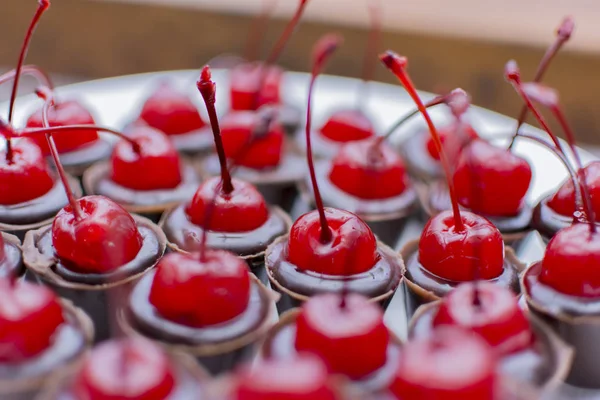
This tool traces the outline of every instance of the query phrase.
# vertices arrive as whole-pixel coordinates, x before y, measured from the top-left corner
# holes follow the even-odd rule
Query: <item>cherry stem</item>
[[[260,51],[259,52],[260,45],[264,38],[268,22],[272,15],[273,11],[277,4],[278,0],[263,0],[262,5],[262,9],[260,13],[253,21],[246,46],[245,55],[245,60],[250,61],[258,60]]]
[[[200,78],[197,83],[197,87],[203,98],[208,112],[213,134],[215,145],[219,160],[221,172],[221,177],[223,182],[222,189],[225,194],[230,194],[234,189],[231,176],[227,164],[227,160],[222,140],[218,117],[215,109],[216,85],[211,79],[212,76],[210,67],[207,65],[203,67]]]
[[[8,123],[11,124],[14,111],[14,105],[17,94],[21,71],[33,33],[43,13],[50,7],[50,0],[39,0],[38,7],[30,24],[26,33],[26,35],[20,51],[19,57],[15,71],[15,75],[9,103],[8,119]],[[13,155],[11,140],[7,140],[7,150],[6,155],[8,163],[12,163]]]
[[[399,128],[409,120],[421,112],[418,107],[410,112],[403,116],[390,128],[387,131],[382,137],[383,139],[387,139],[393,135]],[[425,108],[430,108],[437,105],[445,103],[450,97],[451,93],[446,94],[437,96],[424,104]]]
[[[52,135],[53,131],[49,130],[45,134],[46,140],[49,147],[54,162],[69,202],[76,220],[79,221],[83,218],[83,213],[68,181],[67,175],[61,162],[60,161],[58,150]],[[49,128],[50,126],[48,115],[48,110],[54,103],[54,95],[52,90],[48,88],[38,88],[35,93],[44,101],[44,106],[42,110],[42,120],[44,128]]]
[[[564,44],[569,40],[574,28],[574,20],[570,17],[565,17],[556,32],[557,36],[555,41],[547,50],[539,64],[533,79],[533,82],[540,82],[552,61],[555,56]],[[523,124],[527,116],[529,108],[525,104],[520,112],[515,133],[510,143],[508,148],[512,149],[519,130]]]
[[[450,166],[442,145],[440,137],[426,108],[419,96],[413,83],[405,69],[408,62],[406,58],[402,57],[391,51],[385,53],[380,55],[380,59],[383,63],[399,80],[413,100],[426,121],[431,135],[437,150],[440,155],[440,159],[445,172],[450,196],[455,223],[455,229],[459,232],[466,230],[462,220],[453,182]]]
[[[341,36],[328,34],[321,38],[316,44],[313,50],[313,63],[307,101],[306,120],[305,134],[306,138],[306,154],[316,206],[319,214],[321,227],[320,239],[321,243],[329,243],[332,239],[333,235],[326,218],[322,198],[318,187],[313,158],[311,139],[312,100],[315,81],[329,59],[342,42]]]
[[[279,58],[281,54],[284,49],[302,16],[308,0],[300,0],[298,7],[293,17],[290,21],[269,55],[265,63],[267,66],[275,63]]]
[[[368,6],[368,10],[370,21],[370,30],[364,57],[362,71],[362,80],[363,82],[359,94],[359,109],[363,106],[368,96],[368,82],[372,80],[374,75],[376,64],[376,55],[377,55],[381,40],[381,28],[382,24],[381,5],[380,0],[370,0]]]
[[[39,67],[34,65],[24,65],[21,69],[21,76],[26,75],[31,75],[37,80],[39,84],[49,88],[53,91],[54,86],[52,81],[48,74]],[[3,84],[13,79],[17,76],[17,71],[18,70],[14,69],[1,75],[0,76],[0,84]]]

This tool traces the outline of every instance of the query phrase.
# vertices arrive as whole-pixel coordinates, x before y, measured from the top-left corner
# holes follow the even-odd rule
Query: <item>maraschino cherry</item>
[[[371,269],[377,260],[377,244],[374,236],[367,224],[355,215],[349,212],[332,208],[325,208],[318,188],[312,154],[311,137],[311,120],[313,87],[317,77],[323,68],[326,62],[341,42],[341,38],[329,35],[323,38],[316,44],[313,55],[314,59],[308,97],[306,136],[307,159],[317,210],[305,214],[296,220],[290,231],[288,246],[288,260],[300,270],[306,270],[333,275],[357,274]],[[345,262],[348,258],[354,260],[349,269],[344,268]]]
[[[63,314],[61,306],[56,295],[47,287],[32,284],[23,280],[14,280],[0,277],[0,291],[2,298],[0,305],[0,363],[17,363],[39,354],[51,345],[56,331],[65,320]]]
[[[403,347],[399,366],[395,379],[390,388],[391,393],[398,399],[407,400],[427,399],[446,400],[458,399],[465,400],[492,400],[497,398],[496,393],[498,382],[496,371],[496,358],[491,349],[484,340],[476,335],[455,327],[439,327],[428,337],[417,338],[409,342]]]
[[[379,57],[382,61],[399,79],[425,118],[433,139],[436,143],[446,175],[452,206],[452,211],[444,211],[430,219],[425,226],[419,242],[419,262],[430,272],[440,277],[456,282],[473,280],[475,270],[482,279],[492,279],[497,277],[503,272],[504,245],[501,235],[497,228],[486,219],[470,212],[460,211],[451,175],[449,163],[444,152],[436,128],[405,69],[407,65],[407,59],[389,51]]]
[[[95,348],[84,361],[73,385],[72,392],[78,398],[90,400],[167,400],[176,387],[176,373],[175,368],[164,351],[150,342],[142,339],[121,339],[104,342]]]

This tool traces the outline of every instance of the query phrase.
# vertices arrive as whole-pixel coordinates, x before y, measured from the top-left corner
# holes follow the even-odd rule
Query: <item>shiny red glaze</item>
[[[52,227],[52,238],[55,251],[58,257],[67,267],[79,272],[88,273],[104,273],[112,271],[134,259],[142,246],[142,237],[133,218],[124,208],[113,201],[103,196],[86,196],[76,200],[82,211],[82,220],[77,220],[70,205],[62,209],[55,218]]]
[[[175,388],[175,370],[169,359],[163,350],[149,341],[141,339],[124,339],[104,342],[93,349],[86,359],[76,379],[73,392],[81,399],[92,400],[166,400]]]
[[[169,189],[177,187],[181,182],[180,158],[173,144],[167,135],[150,127],[139,126],[132,129],[128,134],[140,147],[140,153],[135,152],[131,143],[123,139],[116,144],[111,157],[111,179],[118,184],[134,190],[148,190]]]
[[[263,197],[253,185],[237,179],[232,180],[234,188],[233,192],[226,194],[221,190],[220,177],[213,177],[202,183],[196,192],[190,203],[186,207],[186,213],[190,221],[195,224],[203,227],[208,223],[208,230],[220,232],[244,232],[251,231],[260,227],[269,219],[268,207]],[[208,211],[212,212],[210,222],[206,221],[206,216]]]
[[[49,167],[41,150],[32,140],[24,138],[12,141],[13,158],[11,163],[7,163],[5,151],[0,152],[0,204],[5,205],[12,205],[26,202],[38,198],[50,191],[54,185],[54,181],[50,173]]]
[[[438,133],[446,154],[449,160],[456,160],[462,148],[472,140],[479,138],[478,134],[471,125],[465,122],[460,122],[447,125],[438,129]],[[440,160],[440,156],[434,141],[428,133],[428,138],[426,144],[427,150],[432,158],[439,161]]]
[[[385,199],[402,194],[409,184],[409,180],[402,159],[391,147],[384,142],[374,145],[375,139],[367,139],[360,141],[355,141],[344,144],[332,161],[332,166],[329,174],[329,178],[333,184],[345,192],[362,199],[374,200],[379,199]]]
[[[600,297],[600,271],[598,267],[600,263],[600,232],[590,233],[589,225],[580,223],[559,230],[549,242],[542,263],[542,270],[539,278],[540,282],[551,287],[560,292],[568,295],[592,298]]]
[[[331,372],[344,374],[352,379],[359,379],[372,373],[385,364],[390,337],[389,332],[383,321],[383,312],[380,306],[357,294],[347,294],[345,308],[340,306],[341,296],[337,294],[326,294],[313,297],[303,304],[301,311],[296,321],[297,326],[295,344],[296,350],[300,352],[311,352],[322,358],[329,367]]]
[[[242,63],[231,69],[230,74],[230,91],[231,109],[235,111],[248,110],[256,110],[262,106],[268,104],[280,104],[280,89],[283,76],[283,70],[279,67],[270,65],[264,73],[264,63],[256,62],[251,63]],[[261,89],[261,81],[264,81]],[[263,80],[263,73],[265,75]]]
[[[195,253],[187,254],[171,253],[163,257],[159,263],[152,285],[149,298],[150,302],[162,316],[172,321],[195,327],[200,327],[218,324],[233,319],[245,311],[249,303],[251,282],[247,264],[235,254],[221,250],[205,249],[204,258]]]
[[[280,162],[283,155],[284,133],[282,126],[276,120],[271,123],[267,132],[259,134],[261,136],[255,136],[256,130],[260,123],[262,116],[258,113],[251,111],[238,111],[227,114],[220,122],[221,135],[225,152],[228,158],[234,161],[236,165],[242,166],[255,169],[260,169],[276,167]]]
[[[454,173],[453,180],[458,200],[461,205],[477,213],[493,216],[512,216],[518,214],[524,203],[525,196],[530,186],[532,175],[531,167],[528,162],[505,148],[496,147],[483,140],[473,140],[461,153]]]
[[[366,139],[375,136],[375,131],[372,122],[366,115],[359,110],[349,109],[338,111],[332,114],[320,130],[321,134],[330,140],[337,142],[346,142]]]
[[[368,225],[357,216],[350,212],[333,208],[325,208],[325,215],[333,237],[329,243],[321,243],[320,238],[321,228],[318,211],[314,210],[299,217],[291,228],[288,243],[288,261],[296,266],[300,270],[306,270],[329,275],[352,275],[362,273],[371,269],[379,259],[376,239]]]
[[[307,355],[300,355],[296,358],[284,360],[270,360],[260,363],[254,368],[246,367],[238,373],[236,390],[232,400],[339,400],[338,396],[332,387],[327,369],[321,360],[315,357]]]
[[[73,100],[58,102],[49,109],[48,116],[49,127],[75,125],[96,125],[92,115],[80,102]],[[77,130],[79,131],[62,132],[53,134],[53,138],[59,153],[74,151],[86,145],[96,142],[99,138],[97,131],[91,130]],[[42,110],[40,109],[30,116],[26,124],[26,128],[40,128],[44,127],[42,116]],[[50,150],[44,135],[37,135],[32,138],[40,147],[45,155],[50,155]]]
[[[0,363],[15,363],[24,361],[39,354],[45,350],[52,344],[55,332],[64,321],[62,309],[57,297],[49,288],[20,280],[11,283],[8,279],[1,278],[0,283],[0,347]]]
[[[496,367],[496,360],[490,347],[478,336],[458,328],[439,327],[430,336],[413,340],[403,347],[399,366],[394,380],[391,385],[390,390],[399,400],[420,400],[424,399],[447,400],[494,400],[497,386]]]
[[[453,281],[470,281],[476,279],[495,279],[503,273],[504,243],[500,232],[493,224],[486,219],[473,213],[463,211],[460,213],[465,229],[459,232],[456,231],[454,217],[452,211],[447,210],[431,218],[425,226],[419,242],[419,261],[429,272],[442,278]]]
[[[508,289],[490,282],[482,281],[475,283],[463,283],[451,291],[442,300],[433,321],[434,326],[450,325],[460,327],[477,333],[500,354],[508,354],[524,349],[531,345],[533,338],[529,323],[522,310],[514,293]],[[475,300],[476,292],[478,302]]]
[[[568,178],[559,189],[549,200],[547,204],[550,208],[559,214],[570,217],[572,216],[575,210],[575,193],[572,181]],[[583,171],[586,178],[586,183],[591,199],[596,221],[600,221],[600,161],[594,161],[584,168]]]
[[[163,82],[150,96],[144,104],[140,114],[140,119],[150,126],[159,130],[168,135],[176,135],[188,133],[203,128],[206,124],[202,119],[196,106],[186,94],[177,90],[169,83]]]

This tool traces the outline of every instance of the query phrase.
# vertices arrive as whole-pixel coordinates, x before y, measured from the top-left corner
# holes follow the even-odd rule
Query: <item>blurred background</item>
[[[600,92],[600,31],[596,22],[600,19],[600,2],[596,0],[453,0],[400,1],[396,0],[380,0],[383,11],[383,36],[380,51],[389,48],[409,57],[411,74],[420,89],[438,92],[460,86],[472,94],[473,103],[515,117],[522,103],[501,74],[507,59],[517,59],[524,81],[531,77],[546,48],[555,39],[555,31],[564,16],[572,15],[576,22],[575,34],[557,58],[544,79],[546,83],[560,90],[562,102],[581,142],[600,146],[600,120],[596,94]],[[27,62],[39,65],[52,73],[58,84],[119,75],[161,70],[199,68],[210,59],[224,53],[243,54],[249,32],[255,17],[263,7],[264,0],[52,0],[52,7],[45,15],[33,40]],[[310,0],[304,20],[279,61],[290,70],[307,71],[312,44],[323,34],[332,30],[343,34],[346,41],[328,69],[328,73],[353,77],[360,77],[368,34],[367,0]],[[0,27],[0,71],[14,67],[25,31],[37,5],[36,0],[2,0],[2,23]],[[277,39],[298,0],[279,0],[262,46],[263,56]],[[378,65],[373,79],[394,83],[394,77]],[[7,98],[5,87],[0,89],[0,100]]]

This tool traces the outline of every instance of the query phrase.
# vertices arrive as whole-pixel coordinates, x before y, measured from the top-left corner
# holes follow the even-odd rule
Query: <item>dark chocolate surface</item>
[[[340,292],[346,284],[349,291],[359,293],[371,298],[378,297],[396,289],[402,277],[401,265],[397,255],[386,250],[379,246],[378,250],[380,258],[371,269],[363,273],[347,276],[327,275],[310,271],[301,271],[287,260],[288,245],[286,240],[280,240],[271,247],[272,251],[266,255],[266,265],[275,280],[282,286],[300,295],[311,296],[320,293]]]
[[[82,273],[74,271],[69,264],[58,259],[52,268],[55,273],[67,281],[95,285],[100,285],[105,283],[114,282],[132,275],[137,274],[155,265],[158,260],[162,255],[162,250],[158,238],[153,230],[143,224],[138,223],[138,229],[143,238],[142,246],[136,257],[128,263],[109,273],[101,274]],[[41,254],[51,257],[56,257],[54,248],[52,242],[52,232],[50,227],[40,236],[36,245]]]
[[[231,251],[239,255],[244,256],[256,254],[264,251],[269,244],[277,237],[287,232],[288,228],[287,223],[278,212],[270,208],[269,218],[262,226],[254,230],[246,232],[229,233],[210,231],[207,236],[207,246],[211,248],[223,249]],[[188,251],[193,251],[197,249],[202,236],[203,228],[194,224],[189,220],[185,211],[185,203],[165,213],[161,225],[167,237],[168,241],[176,245],[181,249]]]
[[[255,330],[268,318],[269,300],[256,283],[252,283],[250,299],[247,309],[241,314],[233,319],[217,325],[198,328],[188,326],[168,320],[160,315],[149,301],[149,295],[155,272],[151,272],[143,277],[136,285],[131,294],[128,304],[127,315],[132,326],[149,337],[174,344],[201,345],[214,345],[224,343],[238,338]]]
[[[0,261],[0,277],[16,276],[20,276],[23,272],[23,266],[22,253],[19,247],[12,243],[5,241],[4,246],[5,258]]]
[[[429,181],[443,177],[444,173],[439,161],[431,157],[427,149],[426,144],[429,135],[426,127],[420,127],[419,131],[411,133],[401,145],[400,152],[410,174],[414,177],[425,181]]]

